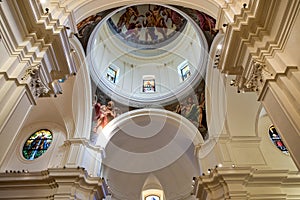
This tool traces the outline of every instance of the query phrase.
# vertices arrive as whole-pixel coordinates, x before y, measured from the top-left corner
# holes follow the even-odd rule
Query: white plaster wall
[[[33,171],[39,171],[44,170],[48,168],[62,167],[62,162],[64,157],[65,151],[64,142],[66,139],[66,135],[61,126],[55,123],[44,121],[46,122],[40,122],[33,124],[28,125],[21,130],[17,137],[14,141],[11,148],[8,153],[4,163],[1,168],[1,171],[10,170],[20,171],[24,170]],[[33,160],[27,160],[23,157],[22,153],[22,149],[24,144],[29,137],[36,131],[42,129],[47,129],[51,131],[53,135],[53,140],[48,150],[41,156]]]
[[[283,153],[274,145],[269,136],[269,127],[273,124],[267,114],[266,114],[262,116],[261,116],[258,121],[258,125],[257,129],[258,131],[258,135],[261,139],[260,148],[262,152],[263,153],[268,166],[269,167],[273,169],[284,169],[293,171],[297,171],[297,168],[291,157],[292,156],[287,155]]]
[[[227,76],[226,86],[227,114],[226,118],[229,132],[231,136],[256,136],[255,126],[256,122],[257,112],[258,114],[260,104],[257,100],[257,96],[254,92],[242,93],[238,93],[236,87],[232,87],[229,85],[230,81],[235,78],[232,76]]]
[[[0,161],[2,167],[4,162],[5,158],[10,156],[9,151],[9,149],[15,148],[13,144],[17,137],[17,133],[20,131],[21,127],[25,120],[25,118],[30,110],[31,104],[30,100],[27,95],[23,90],[23,88],[19,87],[14,91],[8,91],[12,93],[11,94],[11,95],[6,94],[2,96],[9,97],[6,99],[7,103],[7,104],[2,107],[0,112],[1,114],[1,121],[5,120],[4,126],[0,128],[0,139],[1,143],[0,148]],[[17,104],[16,105],[13,103],[17,102]],[[9,88],[12,89],[13,87]]]
[[[261,109],[261,105],[257,101],[257,97],[255,93],[237,93],[237,89],[229,84],[231,80],[235,78],[234,76],[225,76],[220,74],[219,70],[210,67],[213,61],[209,60],[207,76],[207,91],[206,95],[207,107],[207,116],[210,138],[200,149],[198,154],[200,162],[201,169],[205,174],[209,168],[214,168],[218,163],[222,163],[224,167],[234,164],[237,166],[251,166],[261,168],[267,168],[297,170],[295,165],[290,156],[283,154],[271,141],[268,133],[268,129],[272,123],[266,113],[260,115]],[[214,52],[216,47],[221,40],[222,35],[218,35],[215,40],[211,48],[211,59],[214,59]],[[298,39],[293,39],[294,42]]]

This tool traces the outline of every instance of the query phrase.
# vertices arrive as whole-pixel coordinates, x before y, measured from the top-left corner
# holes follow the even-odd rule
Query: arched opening
[[[187,119],[173,112],[159,109],[139,109],[123,114],[109,123],[103,130],[102,134],[99,136],[97,144],[105,148],[105,157],[102,161],[102,176],[106,177],[111,193],[119,199],[125,199],[129,194],[135,199],[139,199],[144,187],[144,185],[149,175],[153,175],[158,179],[166,199],[172,199],[189,196],[192,191],[192,178],[201,174],[199,167],[198,161],[195,155],[195,146],[199,147],[203,144],[203,140],[196,127]]]

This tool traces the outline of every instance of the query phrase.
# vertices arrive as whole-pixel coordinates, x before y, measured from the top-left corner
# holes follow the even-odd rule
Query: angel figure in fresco
[[[199,106],[199,127],[202,128],[204,127],[203,122],[203,116],[205,113],[204,114],[205,110],[205,96],[203,91],[200,95],[200,102],[201,102]]]
[[[93,107],[94,114],[93,121],[93,132],[96,133],[97,133],[98,128],[104,123],[105,119],[105,113],[106,107],[105,105],[101,105],[101,104],[98,100],[98,98],[95,94],[94,98]]]
[[[107,106],[105,105],[101,105],[100,108],[97,120],[96,126],[94,128],[94,132],[98,132],[97,131],[99,127],[104,128],[105,126],[108,122],[107,116],[106,114],[107,110]]]
[[[199,110],[198,105],[195,104],[193,98],[190,96],[189,96],[186,101],[185,105],[181,108],[181,112],[183,116],[187,118],[189,120],[197,127],[199,126]]]
[[[155,33],[155,20],[152,13],[148,11],[145,13],[146,17],[145,21],[143,23],[143,27],[145,27],[145,40],[148,41],[148,36],[150,36],[152,41],[158,39],[158,37]]]
[[[139,12],[137,8],[137,6],[130,6],[132,7],[127,7],[125,12],[121,15],[117,23],[117,27],[119,32],[121,32],[123,26],[125,25],[125,26],[128,31],[129,27],[130,24],[131,22],[132,17],[135,22],[139,16],[140,18]]]
[[[164,7],[161,12],[161,14],[164,18],[165,16],[165,22],[166,22],[170,19],[172,23],[171,25],[173,28],[174,24],[176,28],[175,30],[177,31],[179,30],[182,23],[182,18],[178,13],[173,10],[169,8],[166,8]]]
[[[199,11],[195,10],[195,15],[196,15],[199,22],[200,27],[203,31],[207,31],[208,32],[212,35],[214,35],[216,32],[214,28],[215,28],[215,23],[213,19],[205,14]]]
[[[110,121],[116,117],[116,111],[114,106],[114,102],[112,101],[110,101],[106,104],[108,105],[101,105],[100,103],[96,103],[94,106],[95,115],[94,119],[95,121],[94,125],[93,132],[97,133],[98,129],[100,128],[104,128]]]
[[[140,36],[139,34],[140,30],[142,27],[142,25],[138,22],[136,23],[131,23],[130,22],[129,27],[125,34],[126,34],[125,39],[128,39],[136,41],[138,40]]]
[[[114,103],[113,101],[109,101],[107,104],[106,108],[108,109],[106,110],[105,114],[107,118],[107,123],[105,125],[115,118],[116,116],[116,112],[115,108]]]
[[[102,20],[102,16],[100,15],[93,15],[85,19],[77,25],[77,28],[78,32],[77,36],[80,38],[84,37],[84,36],[89,33],[88,32],[92,30],[93,26],[95,25]]]
[[[161,6],[156,6],[153,8],[154,9],[149,11],[153,13],[152,14],[154,19],[154,24],[155,26],[157,31],[162,34],[163,38],[166,38],[167,28],[167,26],[164,20],[164,19],[161,14]]]
[[[174,112],[181,115],[181,111],[182,105],[180,103],[178,104],[177,105]]]

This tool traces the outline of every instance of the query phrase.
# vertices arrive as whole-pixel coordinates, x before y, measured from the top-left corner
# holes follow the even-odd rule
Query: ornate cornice
[[[97,177],[92,177],[88,176],[86,171],[82,167],[72,168],[65,168],[50,168],[47,170],[39,172],[30,172],[27,170],[22,170],[16,171],[6,170],[6,172],[0,174],[0,192],[5,190],[5,196],[1,196],[7,199],[26,198],[41,198],[39,199],[49,198],[51,199],[55,197],[57,198],[61,197],[68,198],[72,197],[76,199],[76,195],[83,196],[87,199],[91,198],[90,194],[96,199],[102,199],[106,197],[105,190],[106,184],[103,178]],[[33,189],[36,192],[32,193]]]
[[[234,197],[237,198],[249,199],[252,197],[256,197],[258,199],[265,197],[268,197],[274,199],[282,199],[282,197],[286,197],[288,199],[296,199],[300,198],[300,192],[298,188],[300,187],[300,174],[295,171],[281,170],[261,169],[257,169],[249,167],[237,167],[233,165],[231,168],[225,167],[210,169],[209,174],[198,177],[196,177],[196,183],[197,185],[195,193],[199,199],[203,194],[207,193],[211,200],[218,199],[230,199]],[[268,187],[271,189],[265,190],[267,189],[261,190],[258,189],[264,187]]]
[[[67,35],[66,27],[61,25],[58,20],[52,18],[51,13],[45,13],[38,0],[30,0],[18,1],[14,0],[5,2],[0,7],[3,12],[1,12],[1,18],[2,22],[0,26],[0,30],[2,33],[2,39],[11,58],[15,58],[16,62],[11,62],[11,66],[8,66],[9,70],[7,75],[10,79],[15,78],[19,84],[23,84],[25,80],[20,78],[23,77],[27,74],[26,70],[22,70],[22,66],[24,67],[40,65],[39,73],[40,73],[46,88],[49,88],[49,95],[39,95],[33,94],[33,96],[48,96],[51,94],[55,96],[61,93],[58,81],[60,79],[66,79],[68,76],[76,74],[76,69],[73,60],[73,52],[70,47],[68,33]],[[18,26],[12,26],[11,21],[15,21]],[[32,82],[28,80],[27,84],[31,84]],[[45,91],[40,91],[41,94],[45,93]],[[17,63],[22,63],[22,65]]]
[[[237,76],[232,85],[238,87],[238,91],[254,91],[259,93],[259,91],[263,86],[266,80],[274,78],[276,76],[276,72],[271,72],[266,66],[265,61],[269,56],[274,56],[275,52],[283,50],[296,17],[299,11],[300,6],[300,2],[296,0],[287,1],[273,0],[275,1],[261,0],[254,0],[242,10],[241,14],[234,17],[234,22],[227,25],[224,43],[224,48],[220,57],[221,57],[218,68],[224,73]]]
[[[20,79],[25,80],[27,80],[30,76],[31,78],[29,85],[31,89],[31,91],[35,97],[46,96],[48,96],[50,89],[49,87],[42,77],[40,70],[41,69],[41,65],[35,65],[26,69],[24,76]]]

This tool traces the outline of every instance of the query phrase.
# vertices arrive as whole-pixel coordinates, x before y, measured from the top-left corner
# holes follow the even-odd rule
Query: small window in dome
[[[153,76],[144,76],[143,79],[143,92],[146,93],[152,93],[156,91],[155,84],[155,77]]]
[[[113,83],[116,83],[117,77],[117,72],[118,70],[111,66],[109,67],[108,67],[106,76],[109,81]]]
[[[160,197],[156,195],[150,195],[146,197],[145,200],[160,200]]]
[[[183,62],[179,67],[178,70],[182,81],[184,81],[188,78],[189,78],[191,74],[190,69],[190,68],[187,61]]]
[[[269,129],[269,135],[272,141],[276,146],[279,149],[285,154],[289,155],[289,153],[286,147],[281,139],[280,135],[279,134],[276,130],[273,124]]]
[[[52,132],[46,129],[42,129],[42,130],[37,131],[30,136],[24,144],[22,152],[25,159],[29,160],[33,160],[39,157],[44,153],[46,152],[46,151],[49,147],[52,141]]]

